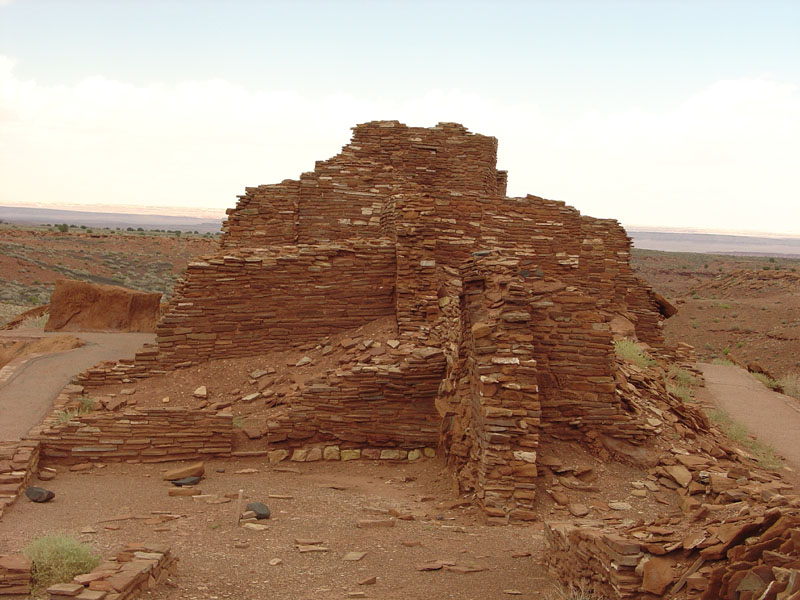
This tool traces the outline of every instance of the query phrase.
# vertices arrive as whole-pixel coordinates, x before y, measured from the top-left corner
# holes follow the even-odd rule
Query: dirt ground
[[[141,232],[75,232],[63,233],[43,228],[29,228],[0,225],[0,303],[30,306],[46,303],[57,279],[64,278],[125,286],[142,291],[161,292],[168,295],[189,261],[198,256],[211,253],[216,249],[217,239],[192,235],[177,236]],[[0,310],[0,318],[14,309]]]
[[[19,548],[46,532],[61,531],[75,535],[106,555],[133,541],[153,541],[170,544],[179,561],[178,572],[168,583],[142,597],[149,600],[272,599],[339,599],[360,591],[368,598],[438,598],[467,599],[513,597],[505,591],[520,592],[517,598],[559,599],[558,589],[539,562],[544,550],[541,523],[500,528],[480,525],[475,508],[449,507],[452,496],[444,463],[437,459],[395,464],[366,461],[269,465],[262,459],[207,461],[205,478],[198,487],[205,494],[234,495],[242,488],[247,501],[264,501],[273,512],[266,531],[251,531],[235,526],[236,500],[218,504],[167,495],[171,485],[161,479],[162,465],[113,465],[74,473],[61,466],[57,478],[45,484],[57,494],[52,503],[35,504],[22,497],[7,513],[0,529],[0,548]],[[296,547],[296,539],[317,542],[328,551],[301,553]],[[394,527],[358,528],[359,520],[394,520]],[[434,571],[419,571],[418,566],[439,560],[453,566]],[[366,552],[361,561],[342,560],[347,552]],[[358,585],[363,580],[375,576],[376,584]],[[242,469],[256,469],[255,473],[235,474]],[[404,517],[396,520],[389,511]]]
[[[674,301],[680,312],[663,323],[666,341],[672,344],[682,341],[694,346],[700,359],[709,362],[716,358],[734,359],[745,365],[756,361],[777,379],[788,374],[800,373],[800,260],[783,258],[747,257],[634,250],[632,261],[635,271],[658,291]]]

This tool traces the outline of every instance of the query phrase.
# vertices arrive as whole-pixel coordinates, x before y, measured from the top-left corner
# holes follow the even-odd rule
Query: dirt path
[[[730,415],[733,419],[746,425],[750,433],[770,445],[784,458],[787,465],[792,471],[792,478],[796,484],[800,484],[800,444],[796,438],[800,429],[800,402],[791,397],[771,391],[746,371],[734,366],[701,363],[699,366],[706,380],[706,388],[711,401]]]
[[[74,375],[103,360],[130,358],[143,344],[154,340],[154,334],[108,333],[70,333],[86,342],[83,347],[64,352],[32,358],[19,368],[0,388],[0,440],[13,440],[22,437],[43,418],[52,407],[53,400]],[[54,335],[37,330],[18,330],[0,332],[1,337],[44,337]]]

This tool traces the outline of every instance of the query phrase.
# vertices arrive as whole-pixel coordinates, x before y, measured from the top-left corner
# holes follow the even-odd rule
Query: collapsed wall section
[[[271,247],[215,257],[189,264],[185,277],[157,330],[160,364],[164,366],[227,357],[249,356],[316,340],[326,335],[353,328],[394,312],[395,256],[393,244],[380,240],[324,245],[306,245]]]
[[[444,370],[444,358],[441,350],[433,347],[413,348],[398,348],[407,356],[396,364],[378,365],[358,364],[330,371],[327,375],[307,382],[299,396],[271,416],[264,433],[270,445],[294,447],[325,442],[339,445],[342,449],[363,447],[412,449],[437,445],[439,433],[439,418],[434,406],[434,401]]]

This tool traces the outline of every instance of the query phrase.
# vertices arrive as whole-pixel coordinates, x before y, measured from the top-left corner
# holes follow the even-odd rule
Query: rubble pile
[[[642,447],[620,444],[620,440],[598,436],[596,450],[647,468],[647,478],[631,482],[631,497],[650,497],[665,507],[661,514],[636,519],[620,518],[557,520],[546,522],[546,537],[550,550],[546,560],[553,574],[567,585],[579,585],[607,598],[701,597],[705,599],[795,598],[792,594],[776,595],[790,588],[799,572],[798,547],[792,544],[791,529],[797,527],[800,510],[800,496],[790,494],[792,487],[776,472],[760,468],[745,452],[736,448],[708,424],[706,417],[695,406],[686,404],[667,391],[657,369],[645,369],[623,362],[618,369],[619,389],[636,413],[642,413],[661,441]],[[557,473],[564,470],[560,462],[543,459]],[[763,552],[781,547],[780,558]],[[555,495],[561,490],[557,484],[549,490]],[[780,521],[780,529],[769,529]],[[744,585],[740,583],[751,570]]]

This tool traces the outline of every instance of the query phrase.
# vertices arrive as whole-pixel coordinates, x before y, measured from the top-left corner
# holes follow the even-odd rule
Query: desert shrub
[[[244,419],[243,417],[239,415],[240,416],[234,416],[232,422],[233,427],[239,429],[243,428],[244,426]]]
[[[699,383],[697,379],[692,373],[685,369],[676,366],[672,366],[665,380],[667,391],[680,399],[685,403],[694,401],[694,389]]]
[[[733,362],[727,359],[717,358],[715,358],[712,362],[717,365],[731,366],[735,366]]]
[[[783,467],[783,462],[770,445],[750,436],[748,429],[745,425],[735,420],[725,411],[721,409],[713,409],[706,412],[709,420],[723,431],[728,438],[736,442],[749,451],[760,465],[766,469],[779,469]]]
[[[615,354],[620,358],[632,363],[642,368],[647,368],[656,364],[656,361],[637,343],[628,339],[614,341]]]
[[[670,369],[669,375],[677,384],[692,387],[698,384],[696,377],[691,374],[688,370],[675,366]]]
[[[64,424],[78,416],[90,412],[95,407],[95,400],[88,396],[82,396],[79,401],[79,405],[77,408],[58,411],[56,412],[56,416],[60,424]]]
[[[60,424],[64,424],[68,422],[78,415],[78,410],[73,410],[67,409],[65,410],[57,411],[56,416]]]
[[[672,383],[668,383],[666,387],[667,391],[671,394],[679,398],[685,403],[689,403],[694,401],[693,393],[691,387],[684,385]]]
[[[80,403],[80,412],[87,413],[94,410],[96,403],[95,399],[90,396],[82,396],[79,401]]]
[[[768,376],[762,373],[752,373],[752,375],[768,388],[773,390],[778,388],[779,384],[774,380]]]
[[[788,374],[779,379],[778,383],[783,389],[785,394],[800,399],[800,374],[792,373],[793,374]]]
[[[74,576],[89,572],[99,564],[101,558],[86,544],[82,543],[68,535],[60,534],[49,534],[31,542],[23,551],[26,557],[31,561],[34,588],[41,589],[57,583],[69,583]]]

